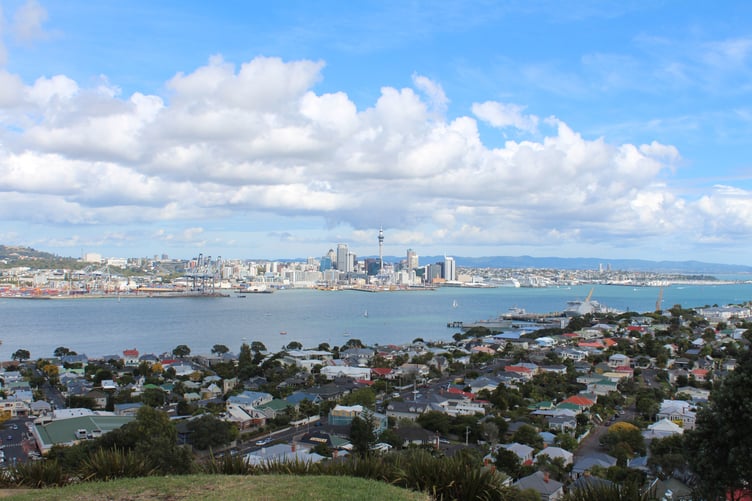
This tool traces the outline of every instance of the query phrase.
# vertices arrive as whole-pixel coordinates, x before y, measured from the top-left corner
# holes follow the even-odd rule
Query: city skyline
[[[752,4],[732,1],[716,6],[675,1],[604,4],[600,2],[388,2],[267,4],[133,1],[125,4],[15,0],[0,5],[0,244],[29,246],[63,255],[141,256],[162,253],[185,259],[202,252],[231,259],[252,256],[280,259],[318,256],[341,241],[356,255],[403,255],[410,248],[422,255],[590,257],[745,264],[752,239],[752,188],[747,138],[752,134]]]

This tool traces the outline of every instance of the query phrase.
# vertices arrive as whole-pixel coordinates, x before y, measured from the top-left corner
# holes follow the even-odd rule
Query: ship
[[[565,316],[577,316],[589,314],[608,313],[620,313],[619,311],[602,304],[592,298],[594,288],[592,288],[585,300],[572,300],[567,302],[567,306],[563,312]]]

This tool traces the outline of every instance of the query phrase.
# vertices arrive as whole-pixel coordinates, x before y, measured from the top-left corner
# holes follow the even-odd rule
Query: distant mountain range
[[[472,257],[452,256],[457,266],[477,268],[551,269],[574,270],[598,270],[600,266],[609,267],[613,270],[687,274],[733,274],[752,273],[752,266],[701,262],[702,261],[656,261],[632,259],[570,258],[519,256],[500,256]],[[78,259],[67,257],[63,257],[50,253],[33,249],[28,247],[0,245],[0,259],[9,264],[23,262],[27,265],[34,261],[49,264],[58,263],[62,266]],[[420,256],[420,263],[425,264],[435,263],[444,261],[443,255],[437,256]],[[385,262],[399,262],[405,258],[402,256],[384,256]],[[304,261],[306,259],[279,259],[279,261]],[[373,258],[378,256],[361,256]]]
[[[613,270],[650,272],[661,273],[699,274],[723,274],[752,273],[752,266],[711,263],[696,261],[654,261],[634,259],[567,258],[551,257],[507,256],[469,257],[453,256],[457,266],[480,268],[527,268],[577,270],[598,270],[601,265],[605,268],[609,266]],[[444,256],[420,256],[420,262],[425,264],[444,261]],[[385,258],[385,261],[395,262],[405,259],[401,257]]]

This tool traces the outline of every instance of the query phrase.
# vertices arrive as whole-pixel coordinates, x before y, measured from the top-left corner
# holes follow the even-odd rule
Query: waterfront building
[[[347,244],[338,244],[336,254],[336,269],[343,273],[347,273],[353,271],[351,254],[349,251]]]
[[[456,268],[454,259],[451,257],[446,257],[445,255],[443,266],[443,274],[442,278],[447,281],[456,281]]]
[[[407,270],[416,270],[419,266],[419,261],[418,254],[412,249],[407,249]]]

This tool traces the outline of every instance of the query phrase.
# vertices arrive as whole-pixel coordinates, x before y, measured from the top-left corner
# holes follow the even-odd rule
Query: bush
[[[149,465],[146,459],[138,455],[132,451],[125,451],[119,448],[109,449],[110,450],[99,449],[88,457],[82,464],[80,468],[80,475],[83,480],[99,480],[106,481],[118,478],[139,477],[147,476],[151,475],[154,471]]]
[[[0,478],[0,485],[8,487],[29,487],[33,488],[54,487],[61,487],[73,483],[79,479],[65,472],[62,466],[57,461],[51,460],[44,461],[33,461],[25,463],[18,463],[4,471]]]

